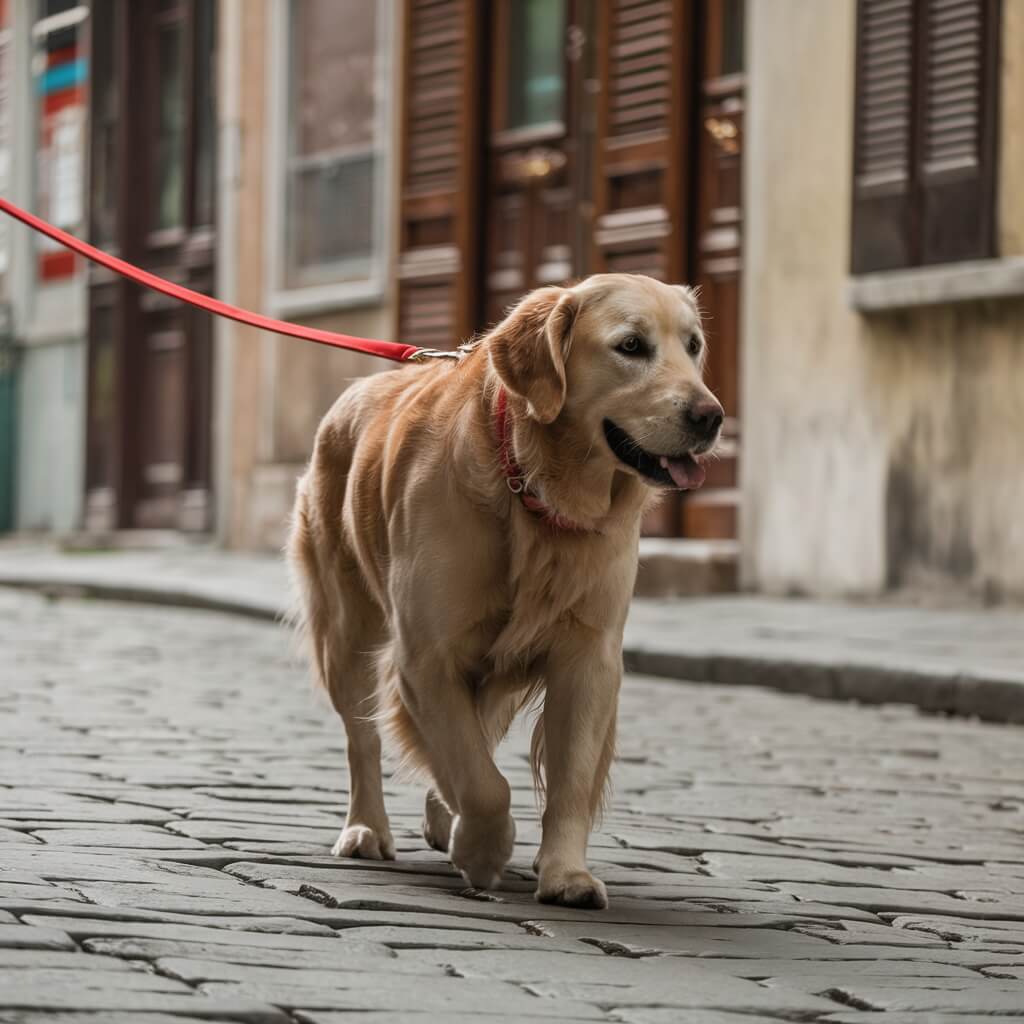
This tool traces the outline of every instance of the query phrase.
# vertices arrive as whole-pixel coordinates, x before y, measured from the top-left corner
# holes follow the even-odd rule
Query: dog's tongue
[[[662,457],[661,464],[668,471],[677,487],[682,490],[698,489],[703,483],[706,475],[705,468],[690,455],[686,455],[679,458],[672,458]]]

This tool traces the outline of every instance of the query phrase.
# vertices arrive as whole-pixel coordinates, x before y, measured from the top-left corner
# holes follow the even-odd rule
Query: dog
[[[544,793],[542,840],[534,864],[537,900],[576,907],[606,908],[606,888],[586,867],[587,840],[603,800],[614,751],[624,623],[636,575],[641,517],[666,488],[693,489],[704,481],[702,460],[719,440],[724,410],[702,381],[706,347],[695,291],[637,275],[595,275],[572,287],[543,287],[525,296],[495,328],[459,350],[459,360],[438,360],[360,379],[344,392],[320,424],[309,467],[298,483],[288,553],[316,674],[345,724],[350,782],[348,816],[332,853],[338,857],[395,858],[382,787],[380,730],[391,733],[407,765],[430,777],[422,831],[427,843],[446,854],[472,887],[496,888],[513,850],[515,827],[510,811],[510,789],[492,755],[517,713],[542,697],[530,756],[538,791]]]

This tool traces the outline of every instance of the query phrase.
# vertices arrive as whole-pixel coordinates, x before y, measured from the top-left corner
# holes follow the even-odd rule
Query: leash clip
[[[408,356],[405,361],[410,362],[416,362],[425,361],[431,359],[453,359],[458,360],[462,358],[462,354],[458,351],[450,351],[425,348],[420,348]]]

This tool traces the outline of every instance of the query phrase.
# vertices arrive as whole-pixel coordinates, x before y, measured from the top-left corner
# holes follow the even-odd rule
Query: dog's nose
[[[702,438],[711,438],[716,434],[722,425],[724,418],[724,410],[717,400],[713,398],[699,401],[688,407],[686,413],[686,420],[689,427]]]

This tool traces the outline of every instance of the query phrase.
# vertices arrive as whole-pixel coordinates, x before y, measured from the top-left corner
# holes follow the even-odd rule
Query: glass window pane
[[[215,4],[206,0],[196,5],[195,14],[197,20],[196,33],[195,126],[195,177],[194,218],[196,226],[212,225],[214,220],[216,128],[214,75],[215,67]]]
[[[157,42],[158,70],[157,153],[154,227],[161,229],[179,226],[183,223],[184,175],[184,134],[185,126],[182,75],[182,60],[183,26],[180,19],[160,25]]]
[[[377,6],[360,0],[292,0],[289,107],[290,129],[286,199],[287,268],[285,285],[294,286],[318,280],[366,277],[374,248],[374,188],[378,89]]]
[[[119,122],[115,43],[118,27],[114,0],[94,0],[92,11],[92,68],[91,85],[92,111],[91,240],[102,247],[110,246],[116,240],[117,218],[117,138]]]
[[[70,47],[75,47],[78,41],[77,29],[75,25],[71,25],[61,28],[53,29],[46,34],[45,41],[45,49],[48,55],[58,54]],[[78,5],[78,0],[44,0],[39,9],[39,19],[46,18],[65,13]]]
[[[80,0],[44,0],[41,6],[41,12],[40,17],[50,17],[57,14],[63,13],[77,6]]]
[[[506,128],[518,128],[560,121],[564,118],[566,0],[510,0],[509,25],[510,47],[507,92]]]
[[[743,71],[744,63],[744,0],[724,0],[722,15],[722,37],[721,74],[725,75]]]
[[[292,108],[296,118],[294,152],[301,155],[309,155],[344,146],[372,145],[374,134],[376,67],[376,4],[368,4],[363,0],[294,0]]]
[[[362,157],[333,161],[294,170],[290,182],[289,249],[295,268],[308,268],[343,263],[350,264],[349,272],[358,276],[364,274],[373,249],[373,199],[374,157],[368,154]]]

